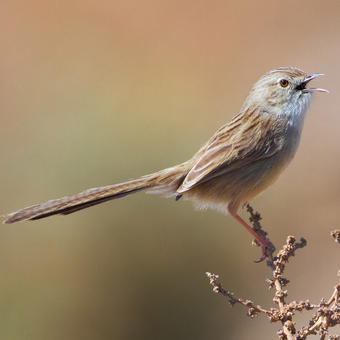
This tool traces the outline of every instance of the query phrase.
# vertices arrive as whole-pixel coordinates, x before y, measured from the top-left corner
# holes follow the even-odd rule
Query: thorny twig
[[[319,335],[321,340],[325,340],[328,333],[328,329],[340,324],[340,282],[336,285],[333,293],[326,303],[323,298],[319,304],[311,304],[309,300],[286,302],[287,294],[287,290],[284,289],[290,281],[282,276],[289,259],[294,256],[297,249],[302,248],[307,244],[305,239],[301,238],[300,242],[296,242],[295,236],[288,236],[286,243],[283,247],[271,261],[267,261],[267,265],[272,269],[272,279],[268,280],[269,288],[275,288],[275,294],[273,300],[277,307],[268,309],[262,307],[248,300],[237,298],[229,291],[223,288],[222,284],[217,281],[219,276],[208,272],[206,273],[214,292],[223,295],[231,305],[240,304],[248,308],[248,316],[253,318],[259,314],[265,314],[271,322],[281,322],[282,327],[278,332],[278,336],[280,340],[303,340],[312,335]],[[293,318],[296,312],[306,310],[314,310],[315,312],[308,325],[297,330]],[[259,214],[254,212],[248,204],[247,209],[250,214],[250,220],[255,230],[260,231],[261,235],[266,237],[267,233],[262,230],[259,222],[261,218]],[[340,243],[340,231],[336,230],[331,233],[336,242]],[[340,336],[329,336],[329,340],[340,340]]]
[[[252,208],[249,203],[246,203],[245,207],[250,216],[249,219],[252,225],[253,230],[259,235],[262,239],[267,240],[271,243],[267,236],[268,234],[267,232],[263,230],[260,221],[262,219],[261,215]],[[275,250],[275,248],[273,244],[272,247],[266,249],[266,254],[267,258],[266,263],[270,268],[274,269],[273,262],[273,254]],[[260,246],[259,242],[255,239],[252,242],[258,246]],[[262,259],[259,260],[254,262],[262,262]]]

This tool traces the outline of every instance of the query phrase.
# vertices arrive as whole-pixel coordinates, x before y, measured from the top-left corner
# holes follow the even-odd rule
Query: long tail
[[[142,177],[138,179],[114,185],[107,186],[89,189],[74,195],[68,196],[27,207],[7,215],[3,223],[9,224],[24,220],[35,220],[58,214],[67,215],[76,211],[111,200],[144,190],[150,191],[151,193],[155,193],[171,195],[175,192],[188,172],[186,162],[177,166],[157,172],[153,174]]]

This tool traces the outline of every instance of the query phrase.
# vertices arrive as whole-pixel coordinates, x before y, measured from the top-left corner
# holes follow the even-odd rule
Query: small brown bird
[[[234,116],[230,122],[220,128],[191,159],[183,163],[134,180],[114,185],[89,189],[80,193],[24,208],[8,215],[4,223],[12,223],[24,220],[35,220],[57,214],[66,215],[97,204],[144,190],[151,193],[175,196],[177,200],[182,197],[193,201],[200,208],[213,208],[228,212],[244,226],[261,244],[264,259],[267,248],[272,247],[271,243],[257,234],[237,213],[239,207],[250,200],[265,189],[275,181],[294,156],[298,146],[305,116],[314,92],[328,92],[322,89],[306,87],[309,82],[322,74],[307,74],[301,70],[291,67],[283,67],[268,72],[255,83],[238,114]]]

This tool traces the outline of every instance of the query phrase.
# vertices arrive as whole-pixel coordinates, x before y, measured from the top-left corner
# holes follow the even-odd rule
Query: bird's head
[[[288,67],[282,67],[268,72],[257,81],[253,87],[246,101],[247,105],[258,105],[266,111],[270,113],[287,116],[304,116],[304,115],[315,92],[327,92],[329,91],[319,88],[312,88],[307,86],[311,80],[323,75],[319,73],[312,74],[308,74],[298,68]]]

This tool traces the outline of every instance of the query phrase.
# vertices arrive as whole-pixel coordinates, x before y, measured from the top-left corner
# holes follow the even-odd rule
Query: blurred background
[[[339,248],[329,237],[330,230],[340,227],[340,156],[339,109],[340,43],[339,1],[204,1],[150,0],[78,1],[4,0],[0,6],[1,31],[0,82],[1,117],[0,134],[1,171],[0,182],[0,213],[6,213],[36,203],[93,187],[116,183],[179,163],[191,157],[215,130],[237,113],[252,84],[265,72],[279,66],[297,66],[308,72],[327,74],[313,84],[330,90],[330,95],[318,94],[309,109],[299,150],[294,161],[275,184],[251,203],[262,213],[264,226],[275,245],[281,246],[288,235],[304,236],[310,244],[291,261],[286,274],[292,280],[289,291],[291,299],[309,299],[314,303],[331,293],[339,266]],[[251,246],[251,236],[231,218],[214,211],[195,211],[190,202],[169,200],[151,195],[137,194],[67,216],[1,226],[0,237],[0,339],[232,339],[274,339],[278,325],[271,325],[263,318],[254,321],[246,317],[246,310],[236,305],[232,310],[221,297],[212,293],[204,273],[210,271],[219,274],[225,288],[268,307],[273,303],[263,280],[271,274],[264,265],[252,263],[260,254],[260,249]],[[310,316],[298,316],[299,323]]]

